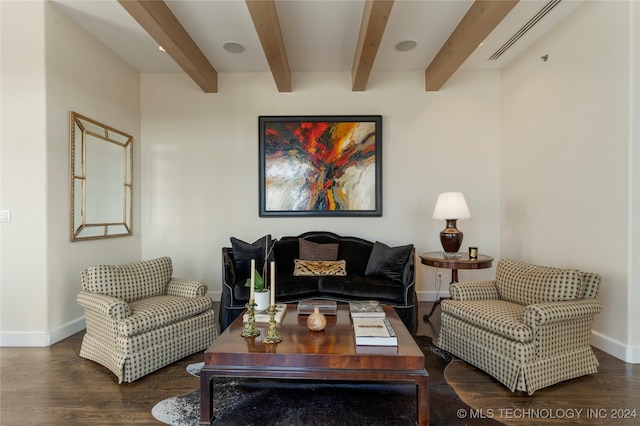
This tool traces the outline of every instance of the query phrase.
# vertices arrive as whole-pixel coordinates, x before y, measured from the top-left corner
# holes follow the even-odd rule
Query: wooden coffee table
[[[306,316],[298,316],[296,304],[288,305],[286,315],[277,327],[283,339],[282,343],[268,345],[261,341],[267,332],[267,324],[256,323],[262,334],[255,338],[241,338],[243,326],[241,315],[219,336],[205,352],[204,357],[205,364],[200,373],[201,383],[201,408],[200,425],[211,425],[214,400],[214,380],[219,377],[263,378],[270,379],[336,380],[354,382],[362,381],[397,382],[415,382],[417,389],[417,425],[429,425],[429,404],[428,381],[424,355],[392,307],[383,307],[398,337],[397,353],[390,353],[389,348],[380,348],[380,353],[357,353],[348,305],[339,305],[336,317],[327,316],[328,324],[322,332],[311,332],[306,325]]]

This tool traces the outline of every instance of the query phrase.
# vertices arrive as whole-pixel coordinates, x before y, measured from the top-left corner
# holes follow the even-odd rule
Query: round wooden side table
[[[457,257],[445,257],[444,252],[428,252],[420,255],[421,263],[425,265],[438,268],[451,269],[451,283],[458,282],[458,269],[465,269],[469,270],[490,268],[492,265],[493,258],[479,253],[477,259],[470,259],[468,253],[459,252]],[[443,298],[439,298],[434,304],[430,313],[423,316],[423,320],[428,320],[438,306],[440,305]]]

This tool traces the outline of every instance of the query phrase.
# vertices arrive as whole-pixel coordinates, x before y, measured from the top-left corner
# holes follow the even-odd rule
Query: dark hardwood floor
[[[151,408],[160,400],[197,389],[200,381],[185,371],[187,365],[201,361],[202,354],[193,355],[129,384],[118,384],[115,376],[102,366],[77,356],[84,331],[46,348],[0,348],[0,426],[27,425],[147,425],[160,424],[151,416]],[[601,366],[598,374],[569,381],[537,392],[530,397],[520,393],[513,394],[489,376],[459,360],[455,360],[446,370],[447,379],[461,397],[472,409],[463,414],[467,417],[491,417],[505,424],[529,425],[545,420],[551,424],[614,424],[627,425],[640,424],[640,365],[627,364],[601,351],[595,350]],[[431,336],[435,341],[440,325],[440,313],[438,309],[430,322],[419,321],[417,334]],[[431,302],[420,302],[419,318],[431,308]],[[468,418],[451,420],[451,424],[467,424]],[[617,419],[613,416],[632,416],[635,409],[635,419]],[[548,417],[531,419],[534,414]],[[550,410],[556,418],[548,414],[544,410]],[[578,418],[578,409],[584,409]]]

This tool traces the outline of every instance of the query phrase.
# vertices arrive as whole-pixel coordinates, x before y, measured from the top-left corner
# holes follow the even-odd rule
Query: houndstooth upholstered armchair
[[[86,331],[79,356],[98,362],[113,372],[118,378],[118,382],[131,382],[162,367],[208,347],[217,336],[211,299],[206,294],[207,286],[200,282],[172,278],[172,265],[170,257],[119,265],[95,265],[81,272],[82,289],[77,297],[77,303],[85,309]]]
[[[562,269],[531,265],[510,259],[501,259],[497,267],[495,280],[451,284],[450,291],[452,299],[443,301],[441,323],[438,346],[493,376],[512,391],[524,391],[531,395],[537,390],[565,380],[597,372],[598,362],[589,343],[593,318],[601,311],[601,302],[596,299],[600,281],[600,275],[568,269]]]

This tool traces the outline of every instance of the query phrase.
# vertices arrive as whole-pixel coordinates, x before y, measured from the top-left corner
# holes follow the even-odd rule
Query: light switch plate
[[[11,214],[10,210],[0,210],[0,222],[10,222],[11,220]]]

